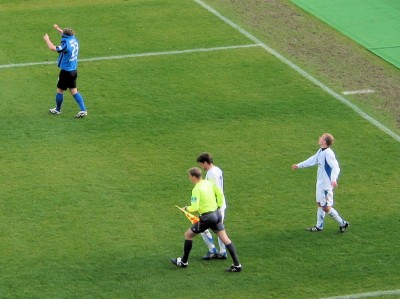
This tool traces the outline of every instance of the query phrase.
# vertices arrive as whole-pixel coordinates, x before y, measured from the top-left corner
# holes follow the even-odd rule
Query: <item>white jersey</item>
[[[320,148],[317,153],[306,160],[298,164],[298,168],[304,168],[313,166],[318,164],[317,177],[317,189],[331,190],[333,188],[331,184],[332,181],[337,181],[340,171],[339,164],[337,160],[333,151],[329,148]]]
[[[212,166],[207,172],[205,178],[205,179],[210,181],[213,182],[224,194],[223,178],[223,174],[222,170],[218,167],[216,166]],[[225,196],[223,196],[223,206],[220,208],[226,208],[226,205]]]

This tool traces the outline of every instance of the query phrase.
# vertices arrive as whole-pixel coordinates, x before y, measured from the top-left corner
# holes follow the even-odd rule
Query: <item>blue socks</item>
[[[74,95],[73,96],[75,100],[79,106],[81,111],[86,111],[86,109],[83,98],[82,97],[79,92]]]
[[[61,110],[61,106],[63,102],[64,96],[62,93],[56,93],[56,110],[60,112]]]
[[[86,109],[83,98],[82,97],[79,92],[74,95],[73,96],[75,100],[79,106],[80,107],[80,111],[86,111]],[[58,93],[57,91],[56,96],[56,110],[60,112],[61,112],[61,108],[64,98],[64,94],[62,93]]]

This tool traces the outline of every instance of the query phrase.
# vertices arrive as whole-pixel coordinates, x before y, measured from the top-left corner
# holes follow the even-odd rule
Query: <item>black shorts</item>
[[[220,212],[218,208],[216,211],[203,214],[200,217],[200,221],[192,226],[191,229],[195,234],[201,233],[208,229],[210,229],[216,232],[224,230],[224,226],[222,221],[222,217]]]
[[[76,69],[75,71],[69,71],[61,70],[59,74],[59,79],[57,84],[57,88],[58,88],[65,91],[65,90],[69,89],[76,88],[77,73]]]

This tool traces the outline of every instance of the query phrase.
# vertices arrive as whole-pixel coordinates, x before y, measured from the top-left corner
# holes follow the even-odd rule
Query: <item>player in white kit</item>
[[[208,153],[203,153],[198,156],[197,161],[202,169],[206,171],[205,179],[210,181],[214,183],[223,193],[223,174],[221,169],[213,164],[213,160],[212,156]],[[226,259],[227,257],[226,248],[224,243],[218,238],[219,246],[219,252],[214,244],[213,238],[209,230],[207,230],[203,233],[200,234],[208,247],[208,253],[202,258],[206,260],[215,259]],[[223,206],[221,206],[220,210],[222,217],[222,222],[223,224],[225,214],[226,206],[225,196],[223,196]]]
[[[317,211],[317,222],[315,226],[307,229],[308,231],[313,232],[323,231],[324,226],[324,220],[326,213],[339,223],[340,232],[345,232],[349,225],[348,221],[343,220],[336,210],[332,207],[334,203],[333,198],[333,190],[337,185],[337,181],[340,171],[339,164],[333,152],[330,147],[333,143],[334,139],[332,135],[328,133],[324,133],[319,139],[318,143],[320,148],[315,155],[300,163],[291,165],[293,169],[304,168],[318,165],[316,189],[316,200],[318,208]]]

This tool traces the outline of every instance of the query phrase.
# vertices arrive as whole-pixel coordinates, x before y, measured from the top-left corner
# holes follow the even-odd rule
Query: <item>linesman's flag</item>
[[[177,208],[182,211],[192,224],[194,224],[200,221],[199,217],[196,216],[192,214],[184,209],[179,207],[179,206],[176,205]]]

